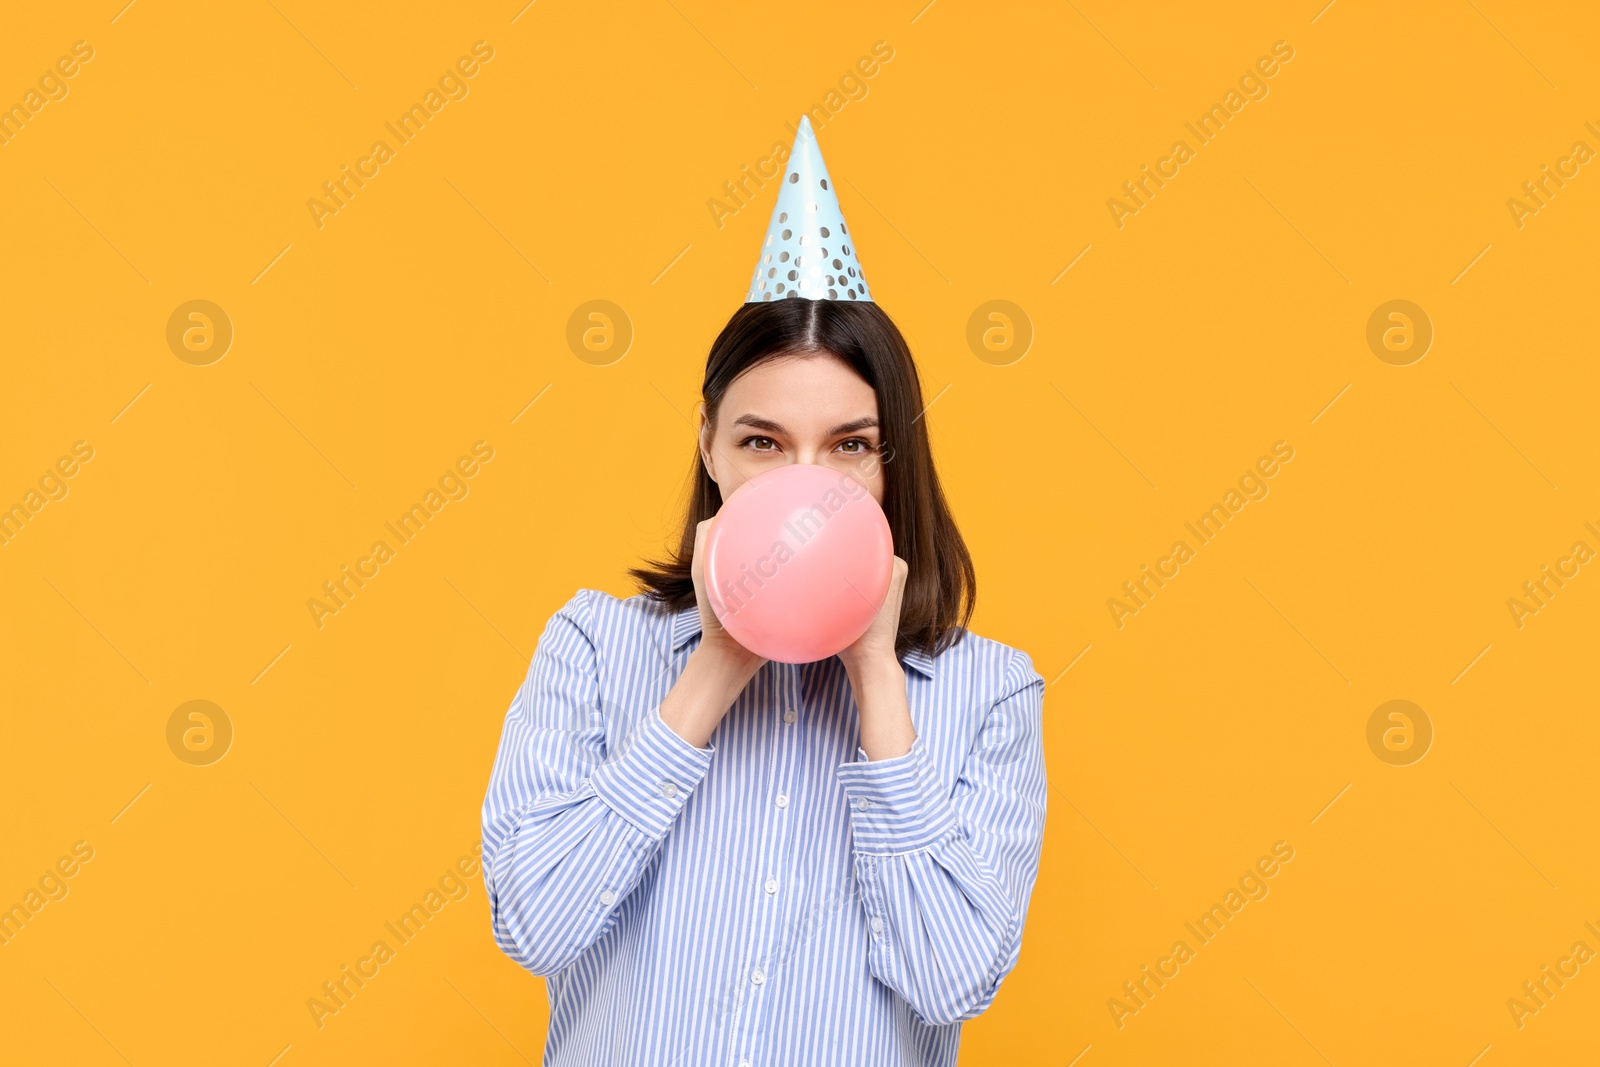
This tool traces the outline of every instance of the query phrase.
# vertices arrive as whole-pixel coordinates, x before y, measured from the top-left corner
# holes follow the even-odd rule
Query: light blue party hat
[[[776,203],[746,300],[747,304],[793,297],[871,302],[871,297],[855,253],[854,238],[850,235],[808,117],[802,115],[782,179]]]

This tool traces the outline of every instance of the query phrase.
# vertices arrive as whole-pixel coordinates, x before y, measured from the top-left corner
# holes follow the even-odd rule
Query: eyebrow
[[[747,425],[760,430],[778,434],[788,434],[787,430],[778,423],[754,414],[744,414],[733,420],[731,426]],[[834,436],[880,426],[879,420],[875,417],[867,416],[855,420],[837,425],[829,431],[828,436]]]

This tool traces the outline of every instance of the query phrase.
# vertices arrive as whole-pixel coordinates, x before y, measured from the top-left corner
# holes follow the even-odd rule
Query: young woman
[[[545,1066],[738,1067],[954,1065],[962,1022],[986,1010],[1017,959],[1041,846],[1047,794],[1041,732],[1042,681],[1026,653],[968,632],[975,573],[934,472],[916,369],[902,334],[874,302],[817,298],[765,300],[756,288],[714,342],[706,366],[692,497],[679,546],[669,559],[632,571],[644,591],[626,599],[583,588],[550,619],[508,714],[483,809],[483,864],[496,941],[513,960],[549,981],[550,1017]],[[754,474],[785,463],[822,464],[861,481],[885,510],[897,553],[888,599],[869,630],[839,655],[799,666],[765,661],[732,640],[707,604],[700,560],[705,528],[722,503]]]

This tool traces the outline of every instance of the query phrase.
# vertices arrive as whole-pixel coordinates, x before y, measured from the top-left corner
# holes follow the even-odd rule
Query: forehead
[[[786,412],[797,422],[804,416],[813,415],[817,421],[831,420],[842,413],[852,415],[877,415],[877,400],[873,388],[834,353],[825,350],[772,357],[741,373],[729,386],[720,406],[722,414],[732,417],[751,411],[774,418]]]

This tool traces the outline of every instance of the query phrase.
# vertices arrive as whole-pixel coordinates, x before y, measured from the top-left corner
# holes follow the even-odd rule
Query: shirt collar
[[[672,640],[672,651],[676,653],[682,650],[692,639],[700,634],[701,624],[697,606],[693,604],[675,613],[672,620],[671,636]],[[920,649],[910,649],[900,659],[902,665],[913,669],[925,677],[932,677],[934,673],[934,660]]]

